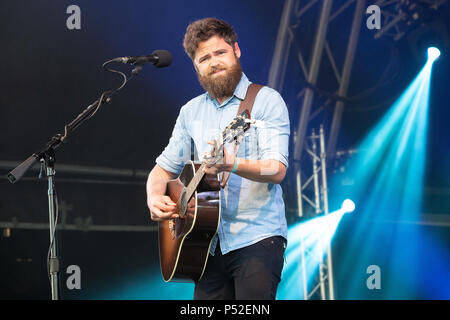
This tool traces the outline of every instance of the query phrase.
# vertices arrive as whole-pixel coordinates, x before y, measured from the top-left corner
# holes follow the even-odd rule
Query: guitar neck
[[[219,152],[222,153],[225,141],[231,142],[233,140],[237,141],[238,137],[243,135],[244,131],[248,129],[249,125],[246,126],[245,119],[249,117],[248,111],[244,110],[241,115],[235,118],[227,127],[222,133],[221,145],[218,149],[216,145],[215,153]],[[197,188],[199,184],[205,173],[203,171],[205,164],[203,162],[188,185],[183,192],[184,194],[178,201],[179,208],[181,208],[180,214],[182,217],[185,213],[186,206],[189,201]]]
[[[187,202],[188,202],[194,193],[198,186],[205,173],[204,173],[203,169],[205,166],[205,164],[203,162],[201,165],[190,182],[186,188],[185,198]]]
[[[188,200],[191,198],[204,175],[203,168],[205,167],[205,163],[202,163],[201,165],[190,182],[186,188],[186,199]],[[226,131],[225,129],[222,133],[222,140],[224,140],[226,135]]]

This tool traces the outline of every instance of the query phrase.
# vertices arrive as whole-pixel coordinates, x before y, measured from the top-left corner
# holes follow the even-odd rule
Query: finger
[[[160,210],[164,212],[175,212],[176,208],[176,205],[166,204],[162,198],[163,201],[154,201],[152,205],[154,207],[155,207]]]
[[[160,221],[170,219],[175,219],[179,217],[179,215],[171,212],[164,212],[160,210],[157,208],[152,208],[151,212],[151,216],[152,220],[156,221]]]
[[[167,205],[163,203],[159,202],[160,203],[154,203],[154,207],[165,213],[175,213],[176,207],[177,206],[173,206]]]
[[[156,208],[162,212],[167,214],[172,213],[172,214],[177,212],[177,207],[175,206],[169,206],[163,203],[155,203],[154,206]]]
[[[214,165],[214,164],[209,163],[205,160],[203,160],[202,163],[204,165],[203,170],[204,172],[205,168],[208,168]]]
[[[158,209],[153,207],[150,209],[151,215],[151,219],[154,221],[160,221],[164,220],[160,217],[163,213]]]
[[[169,196],[164,196],[163,199],[165,203],[166,204],[172,206],[176,206],[176,203],[173,201],[172,200]]]
[[[207,174],[213,175],[216,175],[218,171],[215,167],[207,168],[205,166],[204,171]]]

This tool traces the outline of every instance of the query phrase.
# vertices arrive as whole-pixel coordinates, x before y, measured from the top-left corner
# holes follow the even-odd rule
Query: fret
[[[187,204],[191,198],[197,188],[198,185],[203,177],[205,173],[203,171],[205,164],[202,163],[201,165],[188,185],[184,190],[178,201],[178,206],[180,209],[180,216],[182,217],[184,216],[186,212]]]
[[[199,168],[195,174],[193,178],[186,189],[187,189],[186,194],[188,195],[187,199],[191,199],[190,198],[196,189],[198,185],[203,177],[205,173],[203,171],[205,164],[202,163],[202,164]]]

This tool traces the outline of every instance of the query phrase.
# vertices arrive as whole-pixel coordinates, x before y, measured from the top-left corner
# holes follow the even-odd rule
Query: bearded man
[[[224,161],[213,165],[207,165],[204,170],[209,174],[230,173],[227,184],[221,189],[220,220],[218,231],[211,244],[207,264],[202,277],[195,285],[194,299],[274,299],[281,276],[287,239],[287,226],[282,191],[280,184],[285,176],[288,165],[288,145],[290,130],[288,111],[285,103],[279,93],[265,86],[257,92],[251,112],[251,119],[260,120],[264,125],[256,128],[252,125],[236,154],[224,150]],[[235,117],[251,83],[242,71],[240,62],[241,52],[235,31],[227,22],[214,18],[206,18],[191,23],[187,28],[183,43],[184,49],[192,61],[200,83],[206,92],[186,103],[181,109],[167,147],[156,160],[156,164],[149,175],[147,183],[147,203],[154,221],[179,218],[175,203],[166,194],[166,183],[180,173],[185,163],[189,159],[192,139],[199,154],[210,151],[217,132],[221,132]]]

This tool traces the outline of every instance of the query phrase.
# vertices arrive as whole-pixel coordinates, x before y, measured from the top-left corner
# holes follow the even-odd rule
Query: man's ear
[[[241,51],[239,47],[238,42],[235,42],[234,45],[234,51],[237,58],[240,58],[241,56]]]

